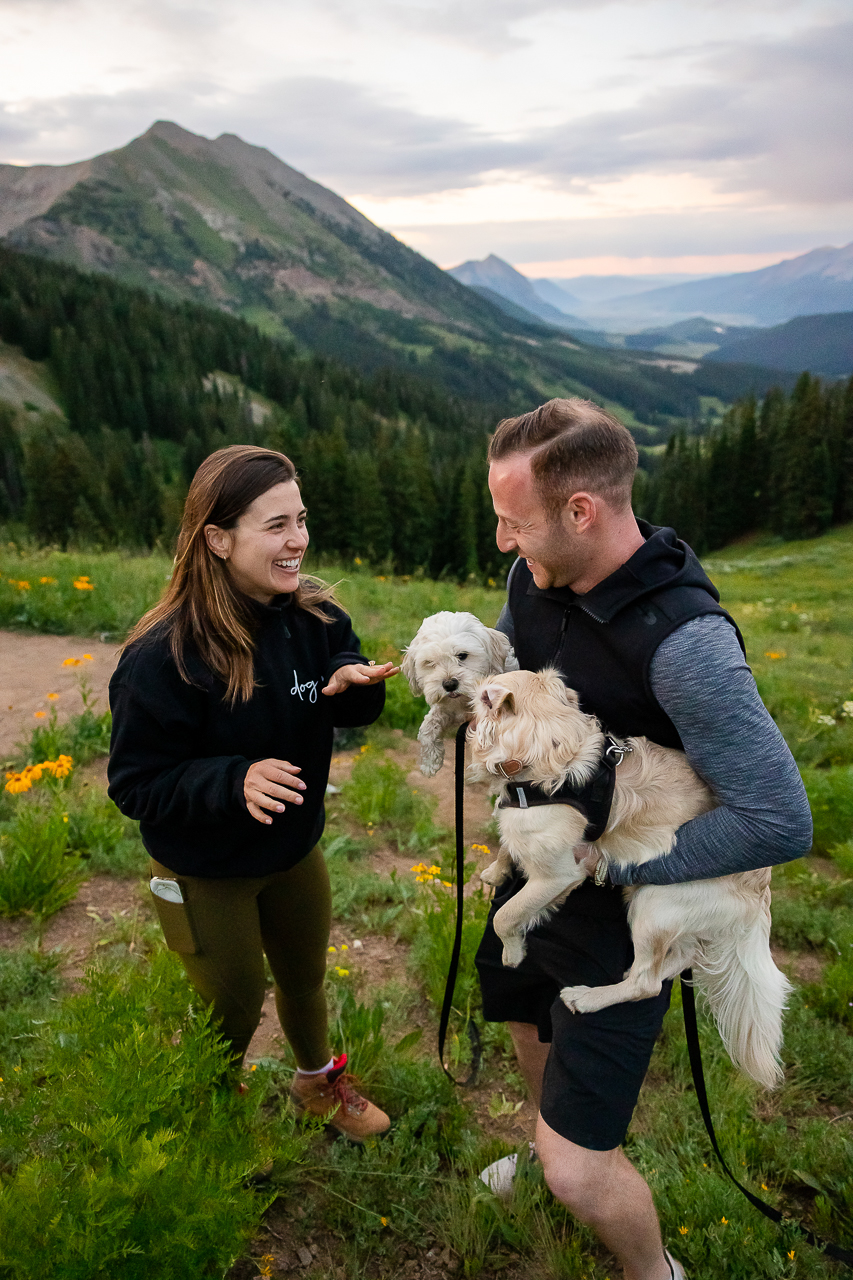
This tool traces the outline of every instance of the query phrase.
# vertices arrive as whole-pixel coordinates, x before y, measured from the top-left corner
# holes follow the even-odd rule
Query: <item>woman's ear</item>
[[[231,549],[231,536],[229,532],[213,524],[209,524],[204,527],[204,532],[207,544],[213,553],[223,560],[227,560]]]

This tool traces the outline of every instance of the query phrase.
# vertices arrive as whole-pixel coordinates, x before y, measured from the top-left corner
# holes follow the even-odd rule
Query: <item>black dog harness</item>
[[[568,780],[550,795],[533,782],[513,782],[512,777],[524,767],[520,761],[505,761],[498,765],[498,770],[508,781],[507,796],[499,802],[499,808],[527,809],[544,805],[565,804],[577,810],[586,819],[587,824],[582,837],[584,842],[593,843],[604,834],[609,820],[615,787],[616,769],[626,755],[632,752],[633,748],[607,735],[598,767],[590,779],[581,786]]]

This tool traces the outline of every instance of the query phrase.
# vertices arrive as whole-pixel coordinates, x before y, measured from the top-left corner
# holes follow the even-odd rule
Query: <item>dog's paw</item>
[[[495,887],[499,887],[507,877],[507,873],[500,859],[499,858],[479,873],[482,882]]]
[[[526,947],[523,940],[519,938],[505,939],[502,956],[502,964],[506,967],[515,968],[521,963],[526,954]]]
[[[587,986],[564,987],[559,994],[563,1002],[572,1013],[582,1013],[588,1011],[590,1002],[588,998],[593,989]]]
[[[443,745],[440,741],[434,744],[422,746],[420,757],[419,766],[421,773],[428,777],[432,777],[439,772],[444,763],[445,753]]]

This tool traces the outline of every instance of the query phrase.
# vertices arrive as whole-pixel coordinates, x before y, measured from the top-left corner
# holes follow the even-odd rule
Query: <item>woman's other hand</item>
[[[285,801],[294,804],[303,804],[301,792],[305,790],[305,785],[297,776],[302,769],[285,761],[274,759],[265,759],[251,765],[244,780],[244,793],[249,814],[260,823],[271,824],[273,819],[263,812],[264,808],[281,814],[285,808]]]
[[[331,677],[329,683],[321,691],[324,695],[331,696],[342,692],[352,685],[371,685],[385,680],[399,673],[401,667],[395,666],[391,661],[381,665],[371,663],[361,664],[350,664],[338,668]]]

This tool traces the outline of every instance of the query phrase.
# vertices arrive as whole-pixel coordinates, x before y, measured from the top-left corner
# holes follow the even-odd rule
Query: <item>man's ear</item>
[[[570,527],[574,532],[581,533],[585,532],[595,524],[598,513],[598,505],[599,501],[594,495],[584,491],[578,491],[568,499],[562,512],[562,522],[565,527]]]
[[[405,649],[401,667],[402,673],[407,680],[411,691],[414,696],[418,696],[422,693],[422,689],[417,677],[414,649],[413,645]]]

